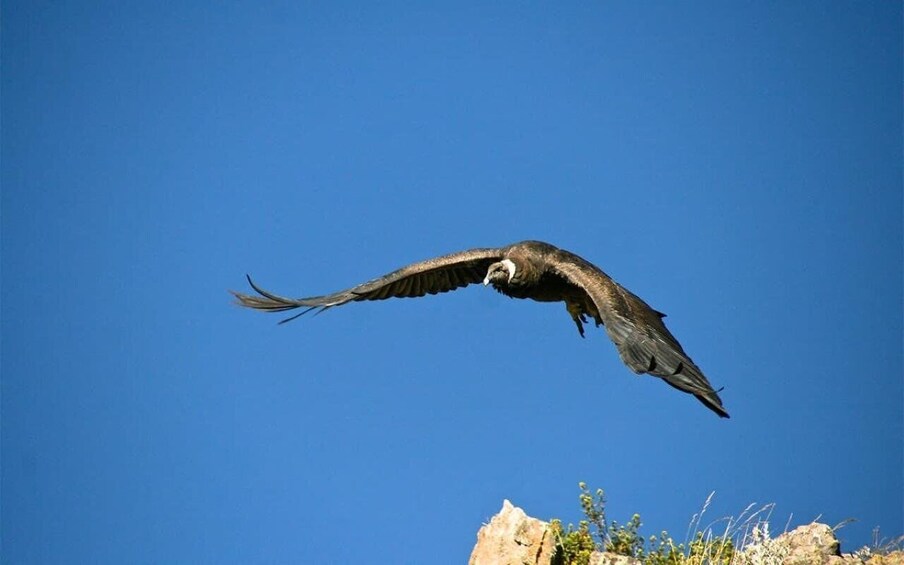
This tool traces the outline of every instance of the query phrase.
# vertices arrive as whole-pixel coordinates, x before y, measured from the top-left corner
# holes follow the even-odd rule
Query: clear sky
[[[3,563],[464,563],[480,526],[509,498],[535,517],[579,520],[578,480],[607,490],[611,518],[642,514],[647,535],[667,528],[680,540],[709,493],[716,492],[708,517],[735,515],[750,503],[775,503],[774,525],[858,520],[839,531],[846,550],[868,542],[875,525],[887,536],[904,534],[902,346],[902,13],[900,2],[602,2],[549,5],[457,3],[452,8],[368,3],[234,2],[220,4],[8,1],[2,11],[2,553]],[[668,325],[720,393],[733,419],[723,420],[655,378],[630,374],[600,328],[581,341],[563,306],[511,300],[481,286],[429,298],[353,305],[277,327],[277,318],[232,306],[227,289],[245,289],[244,273],[280,294],[310,296],[346,288],[416,260],[467,248],[502,245],[524,239],[543,239],[586,257],[668,316]]]

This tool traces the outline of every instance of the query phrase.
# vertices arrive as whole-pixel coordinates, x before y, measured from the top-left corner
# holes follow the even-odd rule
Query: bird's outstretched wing
[[[248,282],[258,295],[249,295],[230,290],[240,305],[268,312],[282,312],[299,308],[307,308],[302,312],[279,322],[284,323],[315,309],[322,311],[354,301],[379,300],[395,297],[415,297],[446,292],[482,281],[489,266],[503,257],[504,249],[488,248],[478,248],[442,256],[411,264],[388,274],[351,288],[327,295],[303,298],[289,298],[276,295],[257,286],[248,275]]]
[[[557,250],[557,256],[550,259],[556,272],[573,284],[583,289],[593,301],[599,312],[608,335],[615,344],[624,363],[635,373],[647,373],[661,378],[677,389],[692,394],[721,417],[730,417],[718,395],[702,372],[694,363],[666,327],[662,319],[664,315],[650,307],[641,299],[614,281],[598,268],[582,258],[564,250]]]

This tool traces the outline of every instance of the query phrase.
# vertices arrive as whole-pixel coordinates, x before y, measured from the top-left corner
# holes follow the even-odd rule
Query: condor
[[[634,373],[658,376],[674,388],[693,395],[720,417],[729,418],[720,398],[707,379],[663,323],[664,314],[653,309],[641,299],[614,281],[602,270],[577,255],[544,242],[526,241],[499,248],[478,248],[442,256],[415,263],[352,288],[327,295],[305,298],[289,298],[278,296],[260,288],[248,277],[249,284],[258,294],[254,296],[232,291],[240,305],[275,313],[306,307],[302,312],[282,321],[286,322],[315,309],[322,311],[354,301],[381,300],[394,297],[418,297],[450,291],[476,283],[490,284],[501,293],[514,298],[527,298],[542,302],[563,302],[582,337],[588,319],[603,327],[616,346],[622,360]]]

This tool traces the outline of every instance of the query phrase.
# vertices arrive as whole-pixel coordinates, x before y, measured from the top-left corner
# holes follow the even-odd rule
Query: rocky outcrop
[[[841,556],[840,544],[831,528],[825,524],[817,523],[813,523],[799,527],[779,537],[778,540],[785,543],[788,548],[788,560],[792,563],[816,563],[821,559]]]
[[[547,522],[527,516],[524,511],[505,500],[501,511],[479,530],[476,543],[469,560],[469,565],[550,565],[555,551],[555,540]]]
[[[738,554],[733,562],[748,565],[856,565],[860,564],[875,565],[904,565],[904,552],[897,551],[882,555],[871,555],[869,550],[864,549],[854,554],[843,555],[840,550],[840,544],[833,530],[828,525],[814,522],[797,528],[772,539],[765,536],[748,545]]]
[[[735,554],[732,565],[904,565],[904,550],[880,555],[873,555],[865,549],[855,554],[841,555],[839,542],[831,528],[825,524],[813,523],[798,528],[774,538],[769,537],[768,530],[754,530],[754,542]],[[528,516],[524,511],[505,500],[501,511],[479,530],[476,543],[469,561],[469,565],[551,565],[556,553],[556,541],[548,523]],[[640,559],[604,552],[593,552],[588,565],[642,565]]]

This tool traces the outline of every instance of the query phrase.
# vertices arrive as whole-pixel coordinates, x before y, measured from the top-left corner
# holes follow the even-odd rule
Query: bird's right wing
[[[303,298],[289,298],[276,295],[257,286],[248,275],[248,282],[258,295],[250,295],[230,290],[241,306],[269,312],[281,312],[303,307],[307,310],[280,322],[286,322],[314,309],[324,310],[354,301],[379,300],[395,297],[415,297],[446,292],[482,281],[490,264],[503,258],[504,248],[477,248],[434,258],[414,263],[380,277],[351,288],[327,295]]]

